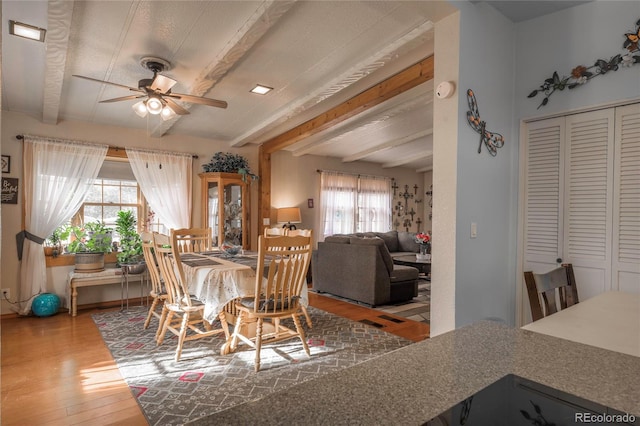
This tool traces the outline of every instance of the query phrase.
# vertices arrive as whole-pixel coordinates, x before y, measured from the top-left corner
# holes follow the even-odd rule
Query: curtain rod
[[[357,173],[343,172],[344,171],[329,170],[317,169],[316,172],[319,173],[323,173],[323,172],[340,174],[352,176],[363,177],[381,178],[390,179],[395,179],[392,177],[384,176],[368,174]]]
[[[109,149],[121,150],[125,152],[126,152],[126,148],[124,147],[113,146],[109,145]],[[17,136],[16,134],[16,139],[21,140],[23,140],[25,135],[19,134]],[[191,155],[193,159],[197,159],[200,157],[197,155],[193,154]]]

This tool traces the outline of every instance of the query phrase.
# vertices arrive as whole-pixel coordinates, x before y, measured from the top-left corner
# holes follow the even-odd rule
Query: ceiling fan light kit
[[[188,115],[189,111],[174,101],[177,100],[222,108],[227,108],[227,102],[203,97],[171,92],[171,88],[175,85],[177,81],[160,73],[171,68],[171,64],[164,59],[153,57],[143,57],[140,62],[143,67],[153,72],[153,78],[139,80],[137,88],[84,76],[78,75],[72,76],[96,82],[121,87],[138,94],[103,100],[99,103],[109,103],[144,98],[148,98],[135,104],[131,107],[137,115],[144,118],[149,113],[160,116],[165,121],[179,115]]]

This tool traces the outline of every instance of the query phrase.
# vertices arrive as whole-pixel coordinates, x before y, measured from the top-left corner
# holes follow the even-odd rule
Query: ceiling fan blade
[[[152,83],[149,87],[153,90],[159,91],[164,94],[170,90],[177,82],[176,80],[170,78],[160,74],[156,74],[156,75]]]
[[[190,114],[190,112],[182,107],[171,99],[170,98],[166,98],[162,97],[167,103],[168,105],[176,114],[181,115],[185,115]]]
[[[146,96],[147,95],[129,95],[127,96],[115,98],[99,101],[99,103],[106,103],[117,102],[127,100],[142,98]]]
[[[227,102],[219,100],[202,97],[196,96],[177,93],[171,93],[163,96],[172,97],[186,102],[193,103],[201,104],[211,106],[222,108],[227,108]]]
[[[136,88],[116,83],[114,83],[107,81],[95,79],[96,78],[87,77],[79,75],[73,75],[73,77],[81,78],[84,79],[104,84],[107,84],[120,87],[123,88],[133,91],[145,93],[144,91],[138,88]]]

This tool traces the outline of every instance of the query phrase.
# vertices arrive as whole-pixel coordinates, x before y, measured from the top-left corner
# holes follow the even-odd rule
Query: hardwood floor
[[[47,318],[32,317],[3,319],[1,325],[1,414],[0,423],[5,426],[22,425],[147,425],[146,420],[136,401],[120,374],[91,317],[97,309],[79,311],[76,317],[63,313]],[[393,319],[393,315],[311,293],[309,297],[311,306],[357,321],[365,319],[383,326],[382,330],[416,341],[424,340],[429,334],[429,325],[408,320],[399,323],[378,317],[385,314]]]

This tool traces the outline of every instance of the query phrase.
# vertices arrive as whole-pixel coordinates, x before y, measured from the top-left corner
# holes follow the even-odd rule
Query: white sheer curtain
[[[360,176],[359,183],[358,210],[358,232],[385,232],[391,230],[391,211],[392,213],[391,181],[389,177],[369,176]]]
[[[56,227],[67,221],[80,207],[100,169],[108,149],[108,145],[101,145],[36,137],[25,135],[23,151],[25,229],[17,235],[19,258],[21,255],[20,289],[18,314],[27,315],[31,308],[33,295],[46,291],[46,266],[44,254],[41,244],[43,239],[50,235]]]
[[[323,241],[326,236],[335,234],[350,233],[354,232],[356,223],[357,188],[358,184],[358,176],[329,171],[321,171],[321,178],[320,204],[321,214],[321,223],[322,235],[319,236],[319,241]]]
[[[127,148],[126,151],[135,177],[145,197],[151,208],[158,216],[161,222],[168,228],[187,228],[191,226],[192,197],[192,155],[188,154],[154,151],[146,151]]]

